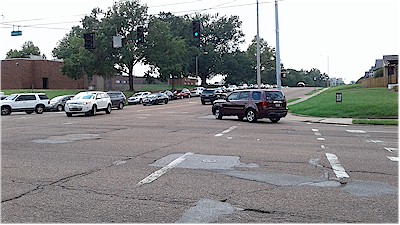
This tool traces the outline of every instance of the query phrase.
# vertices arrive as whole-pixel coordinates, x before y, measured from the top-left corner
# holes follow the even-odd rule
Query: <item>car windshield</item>
[[[284,94],[283,96],[282,92],[278,91],[273,91],[275,92],[266,92],[266,96],[267,100],[284,100]]]
[[[118,97],[118,94],[116,93],[106,93],[111,97]]]
[[[94,98],[95,95],[93,94],[80,94],[82,95],[78,95],[73,98],[74,99],[90,99]]]
[[[64,98],[64,96],[59,96],[52,98],[51,101],[58,101]]]
[[[136,93],[131,97],[137,97],[142,95],[142,93]]]

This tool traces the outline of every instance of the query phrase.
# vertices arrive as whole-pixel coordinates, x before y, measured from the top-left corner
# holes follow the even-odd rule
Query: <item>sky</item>
[[[281,62],[285,68],[300,70],[308,70],[316,68],[332,77],[341,78],[347,83],[358,80],[374,65],[376,59],[382,59],[384,55],[399,55],[400,49],[399,29],[400,25],[400,1],[396,0],[279,0],[278,5],[279,37]],[[117,0],[0,0],[0,59],[4,59],[10,49],[21,50],[24,42],[32,41],[48,59],[52,59],[51,52],[62,38],[70,31],[72,26],[80,25],[80,20],[86,15],[90,14],[91,10],[96,7],[106,10]],[[200,13],[217,14],[224,16],[237,15],[242,22],[242,29],[245,35],[245,43],[241,45],[241,49],[245,50],[257,34],[257,0],[141,0],[140,3],[148,5],[148,14],[157,14],[161,11],[180,15]],[[276,47],[275,0],[258,0],[259,37],[267,41],[269,46]],[[135,68],[135,75],[140,76],[146,71],[142,68]],[[11,31],[22,31],[22,36],[11,36]]]

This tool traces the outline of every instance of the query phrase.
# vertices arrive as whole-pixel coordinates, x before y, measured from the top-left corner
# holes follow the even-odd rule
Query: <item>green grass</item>
[[[380,119],[376,120],[372,119],[356,119],[351,123],[356,124],[361,124],[378,125],[398,125],[398,120],[392,119]]]
[[[290,103],[300,99],[301,98],[292,98],[294,99],[290,99],[286,102],[289,103]]]
[[[347,85],[345,86],[338,86],[325,91],[303,102],[292,105],[288,107],[290,112],[295,114],[320,117],[346,118],[369,119],[398,119],[398,93],[387,89],[388,88],[362,88],[361,85]],[[342,93],[342,103],[336,103],[336,93]]]

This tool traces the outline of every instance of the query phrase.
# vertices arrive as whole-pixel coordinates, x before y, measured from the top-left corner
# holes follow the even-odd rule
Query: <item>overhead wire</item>
[[[64,17],[56,17],[52,18],[40,18],[20,20],[3,22],[0,22],[0,25],[6,25],[1,28],[22,27],[32,28],[47,29],[51,29],[70,30],[69,28],[53,27],[42,27],[48,25],[61,24],[76,23],[81,21],[58,22],[54,23],[47,23],[28,25],[18,25],[14,23],[26,22],[30,21],[28,22],[43,20],[47,20],[57,18],[66,18]],[[231,8],[255,5],[256,3],[237,4],[235,5],[225,6],[227,5],[237,1],[237,0],[226,2],[215,6],[201,9],[192,9],[188,10],[171,12],[171,13],[176,14],[186,13],[187,14],[195,14],[201,12],[219,9]],[[177,5],[187,4],[191,3],[205,1],[203,0],[194,0],[190,1],[182,2],[167,4],[151,6],[147,6],[150,8]],[[264,2],[259,2],[259,4],[265,4],[272,3],[275,1],[268,1]],[[71,17],[80,16],[85,16],[89,14],[81,14],[79,15],[74,15]],[[152,15],[159,15],[157,14],[149,14]],[[282,1],[284,0],[277,0]]]

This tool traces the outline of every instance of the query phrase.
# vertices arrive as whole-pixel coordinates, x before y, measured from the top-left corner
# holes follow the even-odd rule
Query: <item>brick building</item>
[[[1,60],[0,73],[1,81],[0,86],[2,90],[15,89],[63,89],[86,90],[101,90],[105,91],[112,90],[129,90],[129,77],[125,76],[117,75],[110,79],[104,79],[103,77],[95,76],[94,75],[90,83],[86,77],[76,80],[62,74],[61,69],[63,64],[63,60],[48,60],[44,59],[39,56],[31,56],[31,58],[17,58]],[[195,86],[197,82],[197,79],[187,78],[174,79],[174,85],[182,85]],[[148,82],[145,77],[139,77],[133,76],[133,85],[146,85]],[[159,79],[155,78],[152,81],[153,84],[158,84],[162,83]]]

